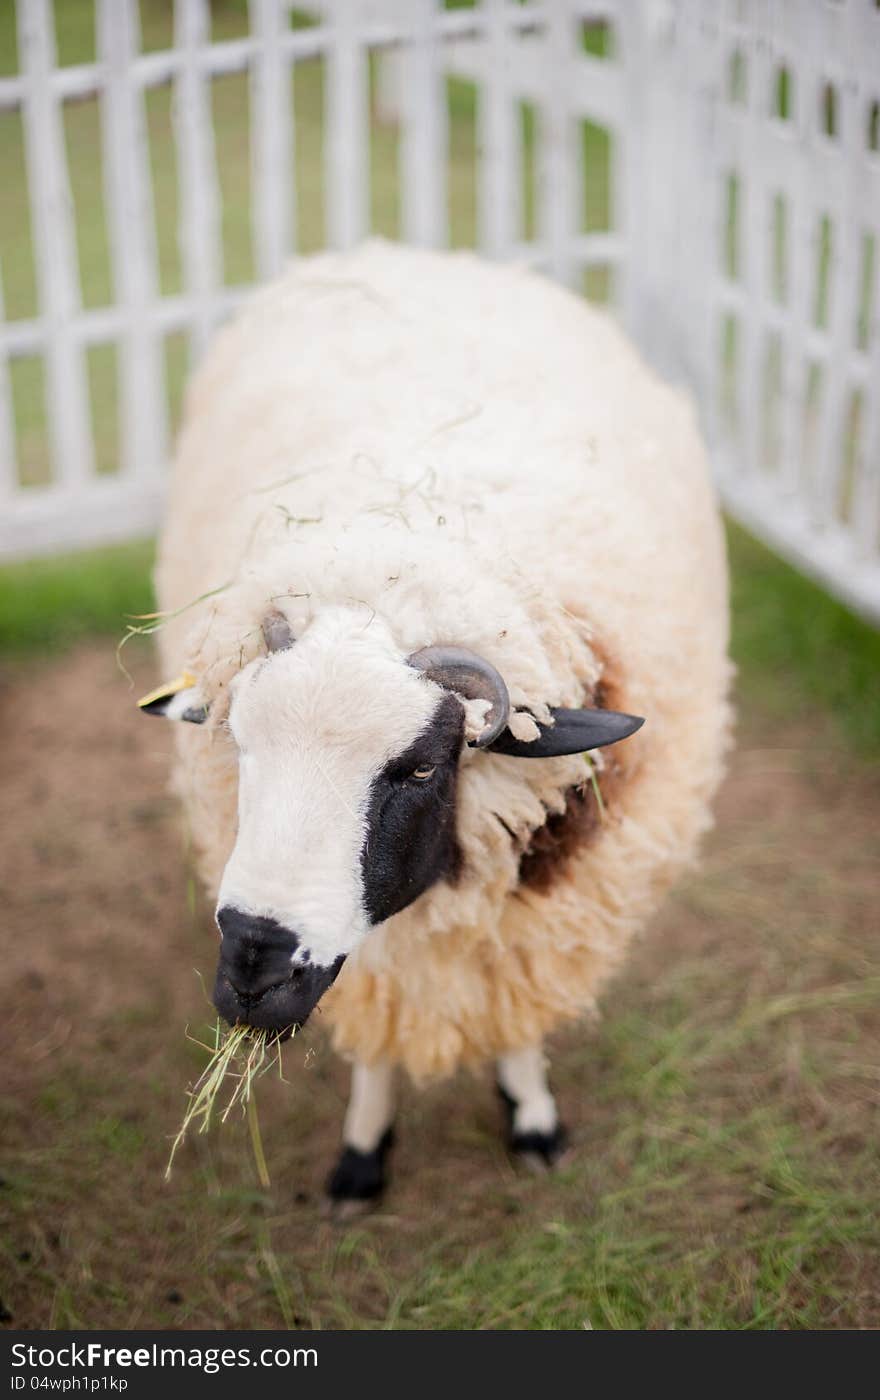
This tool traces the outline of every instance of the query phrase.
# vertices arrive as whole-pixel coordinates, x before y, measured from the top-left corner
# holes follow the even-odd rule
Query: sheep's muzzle
[[[216,1009],[227,1022],[274,1032],[283,1040],[295,1029],[303,1026],[317,1003],[336,978],[344,960],[341,955],[329,967],[295,960],[299,942],[298,936],[272,919],[225,907],[218,912],[217,919],[222,938],[213,998]]]

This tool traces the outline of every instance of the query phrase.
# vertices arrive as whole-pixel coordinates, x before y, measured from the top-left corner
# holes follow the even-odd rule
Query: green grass
[[[152,541],[140,541],[98,551],[63,555],[12,564],[0,568],[0,654],[21,656],[57,652],[86,636],[97,634],[122,636],[125,615],[147,612],[152,608],[151,572],[154,550]]]
[[[391,1295],[387,1326],[472,1329],[768,1328],[817,1326],[847,1304],[845,1290],[827,1267],[828,1255],[854,1242],[880,1241],[869,1194],[853,1191],[845,1171],[821,1168],[785,1125],[732,1123],[725,1132],[708,1131],[683,1119],[671,1129],[677,1135],[670,1144],[658,1139],[632,1158],[627,1185],[617,1191],[610,1182],[595,1182],[600,1194],[578,1211],[574,1179],[563,1185],[555,1217],[533,1226],[527,1222],[502,1244],[462,1250],[442,1242],[431,1249],[421,1273]],[[715,1211],[703,1213],[713,1223],[706,1234],[694,1206],[710,1173],[718,1184],[718,1162],[735,1144],[725,1184],[742,1192],[726,1232]],[[357,1249],[367,1270],[376,1269],[376,1258],[364,1240]],[[756,1213],[746,1230],[733,1228],[751,1208]],[[676,1217],[690,1219],[686,1233],[675,1228]]]
[[[241,1120],[188,1148],[169,1187],[159,1186],[179,1085],[190,1071],[157,1006],[153,1025],[99,1027],[118,1054],[57,1069],[26,1115],[9,1103],[0,1113],[10,1156],[3,1194],[7,1295],[25,1326],[133,1326],[289,1326],[420,1329],[809,1328],[876,1324],[876,1262],[880,1254],[880,1166],[867,1109],[852,1113],[871,1086],[871,1067],[857,1061],[859,1038],[846,1036],[834,990],[798,1000],[781,996],[737,1019],[737,1034],[719,1036],[698,1008],[677,1006],[675,988],[683,974],[699,976],[711,998],[730,998],[728,968],[697,950],[617,989],[598,1035],[576,1048],[572,1040],[554,1055],[555,1079],[585,1138],[573,1163],[546,1180],[515,1173],[504,1164],[487,1087],[444,1086],[419,1099],[408,1091],[401,1117],[403,1148],[386,1212],[341,1231],[315,1222],[320,1176],[335,1145],[342,1073],[319,1049],[317,1087],[295,1061],[266,1101],[265,1139],[273,1186],[259,1190]],[[795,1069],[788,1047],[807,1041],[812,1050]],[[119,1241],[136,1242],[136,1270]],[[47,1215],[60,1236],[47,1236]]]
[[[804,706],[820,707],[832,715],[839,732],[860,751],[869,756],[880,757],[880,634],[738,527],[729,526],[729,541],[732,583],[732,651],[740,673],[740,693],[743,704],[757,705],[781,718],[787,713],[798,719]]]

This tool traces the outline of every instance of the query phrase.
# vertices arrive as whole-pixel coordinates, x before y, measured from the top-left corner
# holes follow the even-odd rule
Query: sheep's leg
[[[545,1169],[558,1163],[568,1144],[568,1133],[559,1120],[556,1104],[547,1082],[547,1061],[539,1045],[504,1054],[497,1060],[497,1077],[498,1089],[506,1111],[508,1144],[512,1152],[533,1168]]]
[[[385,1167],[387,1155],[393,1143],[394,1075],[392,1066],[382,1063],[372,1066],[356,1063],[352,1071],[351,1094],[343,1128],[343,1150],[327,1181],[327,1194],[337,1214],[346,1215],[363,1208],[381,1195],[386,1183]]]

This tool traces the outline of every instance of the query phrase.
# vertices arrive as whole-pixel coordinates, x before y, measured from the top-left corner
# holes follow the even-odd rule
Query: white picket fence
[[[648,355],[665,372],[691,385],[698,399],[724,500],[732,513],[865,614],[880,619],[880,0],[485,0],[452,11],[431,0],[313,0],[308,26],[292,27],[289,0],[248,0],[249,31],[221,42],[212,38],[209,0],[175,0],[173,45],[142,52],[138,0],[96,0],[94,61],[58,65],[51,0],[17,0],[18,71],[0,79],[0,121],[22,122],[39,314],[3,321],[0,262],[0,556],[20,556],[147,533],[159,518],[169,446],[164,338],[184,330],[196,356],[213,328],[248,289],[224,284],[220,193],[211,106],[213,80],[237,73],[250,77],[251,221],[255,276],[270,278],[296,249],[295,138],[289,87],[302,63],[322,61],[325,241],[347,247],[370,232],[370,160],[379,118],[399,122],[400,237],[442,246],[449,231],[449,74],[476,88],[476,243],[493,257],[522,257],[580,289],[603,270],[614,308]],[[64,104],[98,100],[112,292],[112,304],[84,308],[64,128]],[[151,90],[172,86],[182,289],[161,293],[146,103]],[[25,481],[13,379],[14,361],[35,356],[43,363],[52,478],[36,486]],[[119,466],[113,474],[97,474],[87,363],[89,350],[108,344],[118,355]],[[585,131],[606,133],[611,166],[603,219],[585,219],[585,183],[591,180]],[[534,218],[528,217],[524,165],[533,162]],[[524,136],[524,111],[533,113],[534,146]],[[378,94],[371,94],[373,55],[380,63]]]

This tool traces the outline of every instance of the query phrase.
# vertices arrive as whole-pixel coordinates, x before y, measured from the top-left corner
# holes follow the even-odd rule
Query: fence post
[[[150,316],[158,296],[157,258],[148,141],[142,92],[134,82],[133,63],[140,46],[139,15],[136,0],[99,0],[97,12],[98,53],[107,70],[102,99],[103,145],[111,255],[115,293],[123,314],[120,375],[121,395],[120,431],[124,473],[142,478],[159,472],[167,450],[167,407],[162,359]]]
[[[663,364],[667,373],[688,386],[697,401],[705,431],[711,435],[715,418],[721,348],[716,290],[718,285],[723,233],[722,173],[717,162],[718,106],[723,99],[723,55],[717,14],[698,0],[680,0],[667,68],[666,123],[677,157],[672,203],[667,197],[662,257],[667,261],[671,292],[666,309],[672,343]],[[658,291],[662,290],[662,270],[658,265]]]
[[[445,96],[445,85],[438,60],[439,45],[436,24],[439,12],[437,0],[408,0],[406,8],[400,7],[409,44],[403,56],[401,76],[402,119],[401,148],[403,214],[403,235],[406,241],[424,246],[445,245],[448,240],[448,227],[446,191],[448,124]]]
[[[203,73],[200,58],[211,38],[209,0],[176,0],[174,42],[180,54],[180,64],[174,87],[173,126],[180,173],[178,238],[186,290],[193,303],[190,337],[191,357],[193,361],[203,352],[214,323],[213,300],[223,281],[223,255],[220,219],[220,207],[209,77]]]
[[[515,103],[510,81],[511,49],[508,0],[484,0],[482,8],[486,18],[486,72],[490,75],[478,95],[478,118],[482,161],[478,186],[478,214],[479,244],[490,256],[499,257],[507,253],[522,235],[522,176],[520,168],[522,148]]]
[[[290,70],[282,48],[283,37],[289,31],[288,6],[285,0],[248,0],[251,29],[259,47],[253,64],[250,94],[251,108],[252,222],[257,277],[262,280],[277,276],[294,245],[293,121]]]
[[[328,238],[331,247],[349,248],[363,237],[369,227],[369,98],[367,82],[367,57],[359,40],[358,28],[359,0],[334,0],[329,7],[333,28],[327,59],[325,170]]]
[[[0,342],[0,501],[7,502],[12,501],[18,482],[16,467],[13,406],[7,356]],[[0,265],[0,326],[4,322],[5,315],[2,267]]]
[[[580,30],[572,0],[555,0],[548,10],[543,55],[545,89],[540,111],[538,173],[539,233],[545,250],[547,267],[554,277],[566,284],[573,283],[575,268],[572,246],[579,212],[583,203],[583,165],[570,98],[573,89],[572,61],[578,52]]]
[[[78,262],[60,102],[50,86],[57,60],[50,0],[18,0],[16,8],[21,71],[25,79],[24,118],[25,149],[38,288],[46,340],[48,417],[54,479],[72,491],[84,485],[94,474],[94,455],[86,368],[83,353],[73,334],[73,321],[81,309]]]
[[[836,80],[836,133],[820,133],[819,145],[829,174],[820,182],[831,227],[829,282],[830,309],[828,318],[824,402],[820,423],[815,517],[820,527],[838,526],[844,513],[846,485],[843,476],[848,404],[853,391],[852,356],[859,313],[860,235],[872,213],[861,172],[862,156],[857,140],[841,141],[841,136],[858,134],[860,88],[854,78],[864,23],[870,18],[867,9],[848,4],[832,21],[838,42],[828,45],[832,56],[822,77]],[[880,92],[880,69],[876,88]]]

